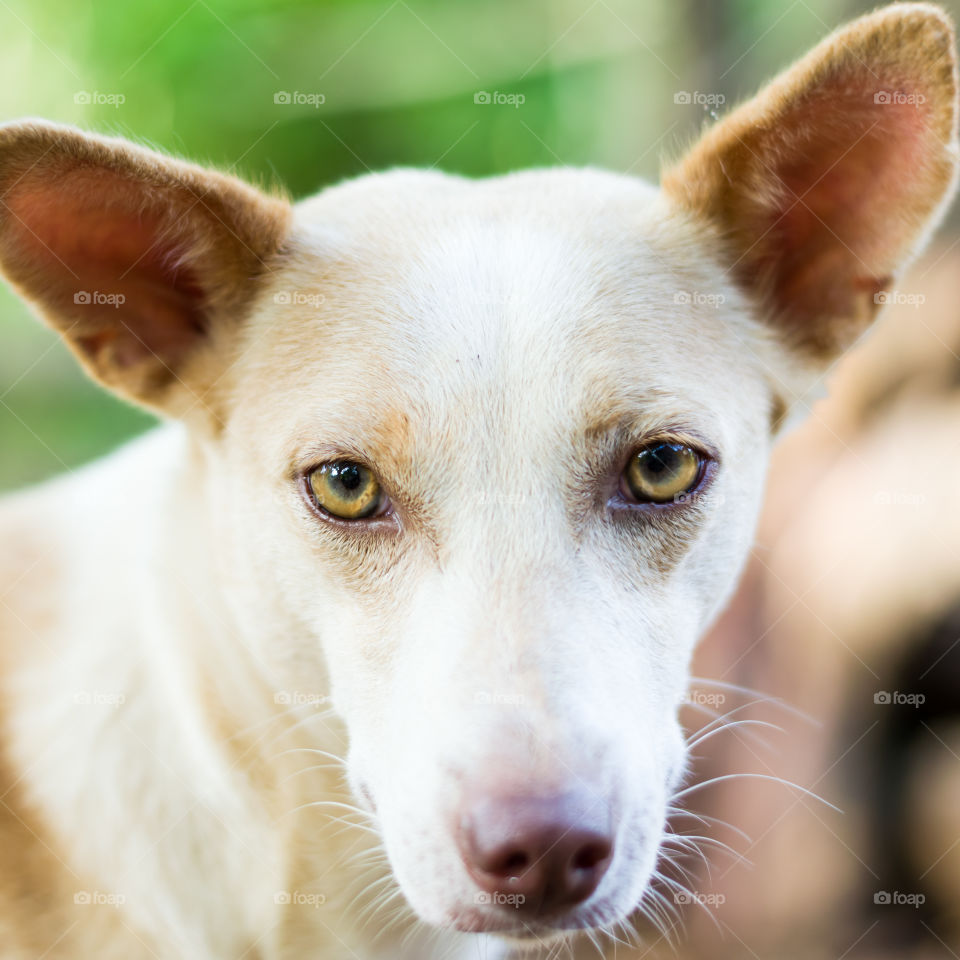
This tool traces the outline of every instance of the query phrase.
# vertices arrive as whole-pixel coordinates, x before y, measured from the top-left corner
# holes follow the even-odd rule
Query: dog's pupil
[[[671,469],[669,461],[673,458],[674,452],[669,446],[662,446],[652,450],[648,463],[648,470],[655,475],[661,474]]]
[[[354,466],[347,466],[341,468],[338,474],[339,481],[344,488],[350,491],[355,490],[359,485],[361,481],[361,477],[359,469]]]

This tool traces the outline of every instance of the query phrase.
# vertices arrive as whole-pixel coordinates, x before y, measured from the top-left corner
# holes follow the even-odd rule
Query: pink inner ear
[[[927,186],[917,187],[917,172],[934,144],[927,106],[911,101],[909,88],[890,86],[905,102],[876,103],[874,88],[857,88],[839,83],[792,109],[784,122],[783,147],[773,170],[758,169],[758,178],[774,176],[784,189],[766,219],[757,226],[755,237],[764,237],[741,266],[771,278],[774,305],[797,324],[809,325],[811,318],[855,316],[857,301],[882,289],[894,264],[903,254],[905,234],[913,236],[912,212]]]
[[[4,199],[12,215],[6,247],[16,251],[11,258],[12,273],[31,276],[34,288],[42,290],[44,303],[74,321],[72,337],[93,360],[124,368],[149,360],[172,370],[205,331],[204,294],[194,273],[181,264],[190,239],[171,211],[160,206],[166,198],[154,197],[149,204],[130,182],[106,172],[80,171],[52,180],[22,182]]]

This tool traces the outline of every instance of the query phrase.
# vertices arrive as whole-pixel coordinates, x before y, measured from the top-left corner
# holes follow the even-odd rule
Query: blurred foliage
[[[0,119],[37,115],[131,138],[271,184],[283,184],[298,198],[342,178],[393,165],[427,165],[478,177],[534,164],[595,164],[655,178],[661,161],[690,141],[707,117],[703,106],[674,103],[678,91],[720,92],[728,103],[752,91],[762,80],[868,3],[811,0],[791,3],[758,0],[252,0],[4,0],[0,7]],[[0,296],[0,488],[28,482],[82,462],[149,424],[149,418],[118,403],[83,378],[65,351],[5,289]],[[520,106],[474,102],[480,91],[522,95]],[[283,93],[324,102],[277,103]]]

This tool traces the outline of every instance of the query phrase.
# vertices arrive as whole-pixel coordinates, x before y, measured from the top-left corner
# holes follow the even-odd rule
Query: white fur
[[[818,365],[782,344],[724,270],[717,230],[635,179],[591,170],[528,171],[483,182],[403,169],[342,184],[295,207],[291,234],[231,341],[214,332],[225,370],[206,395],[223,413],[216,431],[189,384],[169,401],[186,426],[165,425],[103,461],[0,503],[0,537],[14,548],[0,557],[5,749],[29,850],[49,854],[43,892],[64,931],[48,960],[84,955],[129,960],[345,960],[501,956],[511,944],[536,951],[581,928],[614,929],[637,909],[650,887],[669,803],[687,764],[678,717],[693,647],[731,593],[751,542],[776,426],[815,382]],[[616,824],[615,855],[594,895],[555,922],[530,922],[483,902],[456,846],[462,804],[476,783],[537,794],[561,793],[585,783],[608,804]],[[704,497],[652,516],[611,506],[618,471],[630,452],[664,433],[686,436],[717,459]],[[368,459],[396,504],[394,519],[346,530],[318,517],[300,491],[302,473],[324,459]],[[19,907],[0,892],[0,932],[11,944],[20,928]],[[121,899],[106,906],[81,902],[91,891]],[[210,188],[247,199],[252,196],[216,180]],[[132,152],[127,161],[152,172],[152,161]],[[124,351],[116,350],[113,375],[122,378]]]
[[[98,888],[122,891],[130,924],[191,956],[227,956],[280,922],[273,894],[291,888],[290,836],[323,828],[324,816],[282,822],[287,810],[314,799],[350,800],[338,785],[292,775],[272,808],[223,752],[203,710],[212,685],[236,728],[266,724],[286,691],[302,699],[329,694],[350,731],[349,777],[373,796],[391,866],[410,905],[426,920],[445,925],[474,910],[475,893],[447,828],[463,780],[515,769],[546,790],[581,778],[604,787],[622,812],[617,859],[585,913],[597,924],[624,918],[640,900],[654,864],[668,798],[685,765],[676,713],[693,644],[729,592],[746,550],[761,494],[773,353],[737,294],[697,250],[695,235],[642,183],[598,172],[549,171],[478,183],[403,171],[347,184],[302,205],[295,230],[297,257],[265,293],[230,379],[234,408],[223,439],[199,442],[177,425],[166,427],[94,466],[11,502],[7,510],[31,510],[70,563],[50,654],[16,674],[13,752],[38,803],[58,826],[70,864],[81,864]],[[436,534],[409,533],[412,559],[396,564],[371,596],[358,596],[327,572],[328,536],[290,488],[286,468],[320,440],[361,446],[386,403],[410,414],[410,450],[423,471],[413,492],[431,499]],[[723,462],[710,507],[668,577],[640,533],[613,529],[602,511],[573,526],[564,505],[582,423],[621,407],[636,413],[638,434],[683,425],[717,447]],[[314,952],[351,942],[352,917],[325,907],[308,919]],[[331,720],[309,723],[279,741],[283,751],[304,747],[344,753],[343,732]],[[310,861],[329,902],[356,877],[337,846]],[[323,289],[324,305],[310,316],[300,305],[275,305],[276,291]],[[726,309],[677,307],[674,292],[723,290]],[[363,285],[339,282],[329,249],[365,273]],[[307,765],[304,755],[274,756],[266,743],[263,755],[287,774]],[[81,693],[125,698],[120,706],[76,704]],[[437,216],[410,217],[442,193]],[[377,231],[360,229],[366,208],[376,212]],[[757,356],[742,352],[749,333]]]

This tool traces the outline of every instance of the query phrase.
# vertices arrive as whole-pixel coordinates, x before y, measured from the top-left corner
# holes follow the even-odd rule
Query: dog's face
[[[748,549],[772,435],[801,392],[868,323],[892,274],[921,242],[953,185],[956,93],[950,27],[935,9],[912,4],[873,15],[833,38],[711,132],[666,176],[662,192],[627,178],[590,171],[531,172],[483,182],[404,171],[349,182],[293,209],[231,180],[130,147],[46,125],[17,125],[0,133],[0,259],[8,276],[62,329],[87,366],[112,388],[190,423],[205,463],[204,499],[220,538],[221,571],[260,663],[289,688],[322,657],[350,736],[349,775],[356,794],[375,814],[397,880],[418,914],[435,924],[543,939],[567,929],[616,923],[639,904],[654,869],[670,797],[684,770],[684,741],[677,719],[692,646],[729,593]],[[109,303],[76,291],[123,295]]]
[[[683,740],[677,721],[691,648],[731,586],[747,549],[760,496],[775,401],[771,351],[763,332],[693,230],[649,187],[614,175],[556,170],[475,183],[432,174],[398,172],[345,185],[298,209],[290,260],[268,285],[229,378],[233,397],[224,450],[225,485],[236,486],[237,550],[261,562],[260,579],[278,578],[305,629],[296,642],[321,643],[331,667],[334,697],[351,734],[350,770],[358,793],[375,807],[394,870],[412,904],[427,919],[471,929],[549,925],[569,926],[620,919],[636,904],[653,869],[669,794],[683,769]],[[497,874],[550,855],[550,845],[588,864],[555,890]],[[274,550],[251,549],[265,529],[277,537]]]

